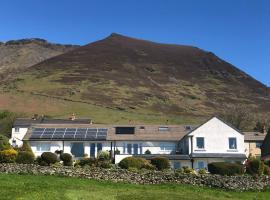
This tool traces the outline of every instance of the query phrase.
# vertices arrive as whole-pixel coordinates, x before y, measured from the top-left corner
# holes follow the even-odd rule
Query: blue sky
[[[266,0],[162,0],[62,0],[0,0],[0,41],[5,41],[13,39],[38,37],[46,39],[50,41],[59,43],[84,44],[103,38],[114,32],[134,37],[165,43],[169,43],[186,44],[199,47],[212,52],[246,72],[270,87],[270,1]]]

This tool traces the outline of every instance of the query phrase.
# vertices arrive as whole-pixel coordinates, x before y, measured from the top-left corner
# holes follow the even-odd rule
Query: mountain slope
[[[208,116],[221,110],[224,104],[233,103],[246,104],[261,112],[270,112],[270,89],[240,70],[211,53],[195,47],[187,46],[162,44],[131,38],[117,34],[113,34],[104,39],[78,48],[74,50],[46,60],[29,68],[14,80],[1,85],[5,94],[16,91],[33,95],[81,104],[99,106],[100,108],[113,109],[126,112],[165,116]],[[60,108],[59,113],[63,112]]]
[[[42,61],[57,55],[67,52],[76,48],[78,46],[70,45],[63,45],[50,43],[42,39],[35,38],[33,39],[12,40],[4,43],[0,43],[0,75],[1,79],[6,78],[6,74],[13,75],[14,71],[18,71],[23,70]]]

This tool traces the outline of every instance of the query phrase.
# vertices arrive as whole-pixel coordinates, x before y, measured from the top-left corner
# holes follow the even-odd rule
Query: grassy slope
[[[0,174],[0,199],[6,199],[4,200],[15,199],[50,200],[64,199],[81,200],[87,199],[96,200],[103,200],[110,199],[127,200],[125,199],[133,200],[137,199],[142,200],[146,199],[149,200],[153,199],[154,200],[161,199],[165,200],[184,199],[190,199],[194,200],[199,199],[205,199],[209,200],[213,199],[217,199],[221,200],[226,199],[270,199],[270,192],[246,192],[242,193],[234,192],[229,192],[213,189],[182,185],[147,185],[149,186],[101,182],[89,180],[85,180],[70,178],[47,176],[13,175],[8,175]]]

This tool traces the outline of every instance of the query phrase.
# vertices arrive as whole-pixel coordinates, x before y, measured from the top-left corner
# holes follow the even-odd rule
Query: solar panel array
[[[58,140],[106,140],[107,132],[108,134],[108,129],[106,128],[34,128],[30,137],[30,139],[39,139]]]

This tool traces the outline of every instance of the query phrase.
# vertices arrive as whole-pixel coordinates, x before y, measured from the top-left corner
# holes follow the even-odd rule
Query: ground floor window
[[[174,164],[174,169],[180,169],[181,167],[181,163],[179,161],[175,161]]]
[[[82,143],[72,143],[71,146],[71,154],[75,156],[76,157],[83,157],[84,155],[84,144]]]
[[[198,161],[198,169],[205,169],[205,163],[202,161]]]
[[[49,143],[38,143],[36,146],[36,151],[41,152],[49,152],[51,147],[51,144]]]

